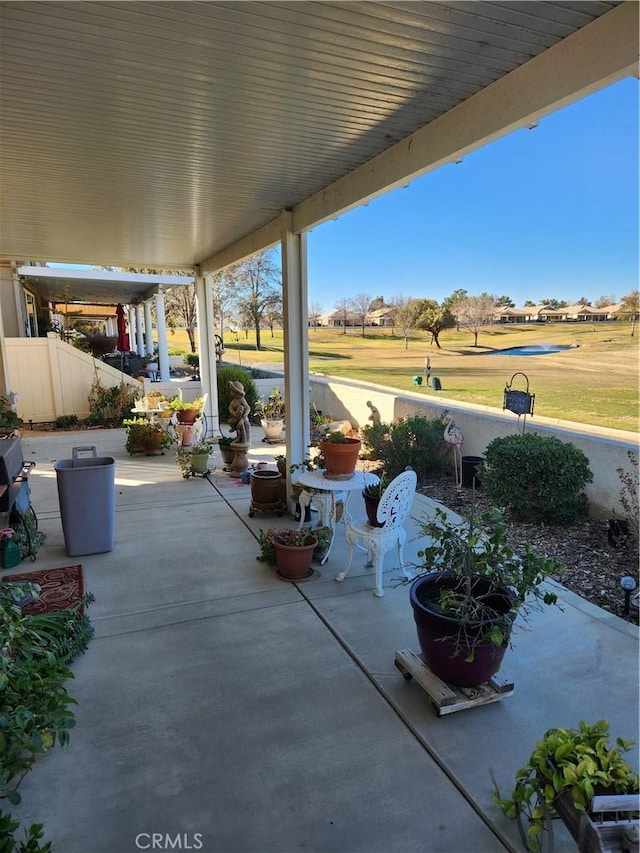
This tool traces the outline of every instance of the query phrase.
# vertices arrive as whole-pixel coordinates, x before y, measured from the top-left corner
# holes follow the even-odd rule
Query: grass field
[[[639,380],[638,337],[631,337],[629,323],[610,323],[574,323],[516,327],[496,326],[480,333],[477,348],[472,347],[473,335],[467,331],[446,331],[440,335],[441,350],[430,344],[431,335],[414,332],[406,348],[403,340],[392,335],[390,330],[366,329],[364,339],[359,329],[348,329],[346,335],[339,331],[322,328],[309,330],[309,352],[310,370],[319,373],[371,382],[401,390],[430,394],[430,388],[414,386],[413,375],[423,375],[425,356],[431,356],[432,376],[439,376],[442,386],[441,396],[502,409],[504,386],[517,371],[528,375],[530,392],[535,394],[535,415],[638,432],[638,396]],[[276,330],[273,335],[267,330],[262,337],[263,351],[256,351],[253,337],[226,335],[225,361],[246,365],[282,362],[282,332]],[[539,356],[495,356],[492,351],[527,344],[572,344],[574,348],[559,353]],[[178,330],[169,336],[169,345],[187,348],[186,337]],[[516,377],[513,388],[524,389],[523,377]]]

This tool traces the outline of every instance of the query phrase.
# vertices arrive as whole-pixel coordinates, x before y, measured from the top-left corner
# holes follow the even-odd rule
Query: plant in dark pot
[[[385,482],[382,478],[379,482],[366,484],[361,494],[364,500],[367,517],[369,525],[373,527],[381,527],[385,524],[377,520],[377,514],[379,503],[386,486]]]
[[[277,567],[278,575],[284,579],[293,581],[307,578],[312,574],[311,563],[314,551],[318,545],[318,539],[312,530],[304,528],[271,528],[266,531],[259,531],[259,541],[261,552],[257,558]]]
[[[467,519],[454,520],[438,507],[433,518],[418,524],[428,543],[419,553],[421,573],[411,582],[410,599],[424,661],[433,673],[447,683],[462,687],[475,687],[488,681],[499,670],[505,651],[509,644],[513,623],[517,614],[536,604],[556,604],[556,594],[541,587],[546,578],[562,569],[560,564],[539,554],[526,544],[523,556],[517,555],[509,543],[501,511],[494,508],[478,518],[474,502]]]
[[[234,440],[233,436],[220,436],[218,439],[218,443],[224,464],[228,465],[233,463],[234,456],[234,452],[231,445]]]

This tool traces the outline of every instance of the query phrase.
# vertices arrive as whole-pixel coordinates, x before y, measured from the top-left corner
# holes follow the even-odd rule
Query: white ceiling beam
[[[22,265],[18,269],[18,275],[35,279],[40,278],[65,280],[70,281],[83,281],[113,283],[128,283],[142,285],[147,284],[151,286],[166,285],[176,286],[194,284],[194,276],[177,276],[157,274],[129,273],[105,270],[85,269]]]
[[[282,230],[282,220],[280,215],[250,234],[207,259],[203,260],[198,266],[198,274],[203,276],[211,274],[280,242]]]

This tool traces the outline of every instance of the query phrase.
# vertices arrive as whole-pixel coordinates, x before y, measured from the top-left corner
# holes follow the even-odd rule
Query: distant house
[[[620,305],[612,305],[595,308],[584,303],[558,308],[553,308],[547,305],[537,306],[529,306],[521,308],[499,308],[494,311],[494,321],[504,324],[509,324],[543,322],[600,322],[615,320],[620,310]]]
[[[501,307],[494,310],[494,322],[505,324],[531,323],[537,321],[537,314],[535,313],[535,307],[519,308]]]
[[[367,314],[367,325],[383,327],[393,327],[395,324],[395,313],[393,308],[389,307],[373,310]]]
[[[319,319],[320,326],[326,326],[334,328],[351,327],[360,326],[360,315],[355,312],[338,310],[322,315]]]

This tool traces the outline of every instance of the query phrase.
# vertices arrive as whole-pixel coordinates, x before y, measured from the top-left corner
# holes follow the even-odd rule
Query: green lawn
[[[638,337],[631,337],[629,323],[573,323],[518,327],[492,327],[479,335],[478,348],[473,347],[473,335],[467,331],[446,331],[440,336],[441,350],[430,344],[430,334],[414,333],[406,349],[403,340],[393,336],[390,330],[366,330],[364,339],[359,329],[348,329],[347,334],[322,328],[309,331],[310,369],[315,372],[376,383],[397,389],[430,394],[430,388],[414,386],[413,376],[423,374],[425,356],[431,356],[432,375],[440,378],[443,397],[502,409],[504,386],[517,371],[528,375],[530,392],[535,394],[535,415],[638,432],[638,394],[639,380]],[[226,341],[225,361],[244,365],[282,362],[282,333],[276,330],[273,335],[267,330],[262,337],[263,351],[256,351],[253,336],[237,342],[229,336]],[[494,350],[534,343],[572,344],[578,347],[557,354],[529,357],[489,355]],[[523,377],[516,377],[513,388],[525,388]],[[175,341],[180,332],[170,338],[170,346],[178,345]]]

